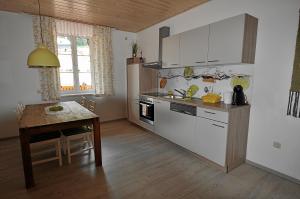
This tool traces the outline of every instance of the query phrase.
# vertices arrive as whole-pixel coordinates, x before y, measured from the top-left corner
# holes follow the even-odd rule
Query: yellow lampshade
[[[41,45],[30,53],[27,60],[27,64],[29,67],[30,68],[41,68],[45,67],[52,68],[56,68],[60,67],[60,63],[57,56],[53,53],[45,46],[41,44]]]

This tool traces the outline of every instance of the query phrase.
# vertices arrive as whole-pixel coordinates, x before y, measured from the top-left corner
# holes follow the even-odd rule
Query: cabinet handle
[[[194,62],[197,63],[205,63],[205,61],[196,61],[198,62]]]
[[[211,114],[215,114],[217,113],[207,111],[203,111],[206,113]]]
[[[219,60],[210,60],[207,62],[219,62]]]
[[[221,128],[225,128],[225,127],[220,125],[214,124],[211,125]]]

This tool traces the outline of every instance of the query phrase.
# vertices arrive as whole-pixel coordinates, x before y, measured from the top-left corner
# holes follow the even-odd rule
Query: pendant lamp
[[[42,44],[39,45],[38,48],[37,48],[30,53],[27,60],[27,64],[29,68],[56,68],[60,67],[60,63],[57,56],[47,48],[44,44],[43,36],[42,31],[41,17],[40,6],[40,1],[38,0],[39,12],[40,31],[41,35]]]

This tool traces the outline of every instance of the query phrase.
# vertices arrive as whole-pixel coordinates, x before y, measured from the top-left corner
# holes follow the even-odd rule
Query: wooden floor
[[[276,198],[280,199],[295,198],[300,198],[300,186],[269,173],[245,164],[228,174],[224,173],[177,146],[153,134],[124,121],[110,122],[102,125],[103,168],[95,169],[93,154],[74,157],[72,164],[68,165],[65,159],[63,167],[58,167],[58,163],[48,163],[33,167],[36,181],[36,187],[28,191],[24,187],[20,150],[18,139],[12,139],[0,142],[0,198],[6,199],[31,198],[43,199],[50,198],[70,198],[74,199],[95,198],[119,198],[142,199],[149,198],[153,199],[170,198],[209,198]]]

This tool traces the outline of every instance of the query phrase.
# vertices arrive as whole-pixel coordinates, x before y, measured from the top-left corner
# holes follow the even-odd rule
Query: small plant
[[[132,57],[136,57],[137,55],[138,48],[138,44],[135,42],[133,43],[132,44]]]

